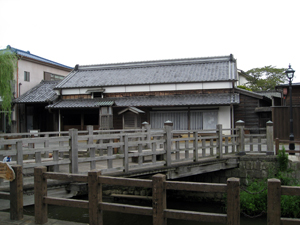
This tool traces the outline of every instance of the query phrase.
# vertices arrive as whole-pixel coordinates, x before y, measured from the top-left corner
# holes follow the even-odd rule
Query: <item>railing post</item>
[[[151,141],[151,125],[147,122],[146,121],[142,123],[142,127],[144,128],[143,131],[145,130],[146,132],[146,141],[148,142],[146,146],[148,147],[146,148],[151,148],[150,139]]]
[[[245,143],[244,128],[245,124],[244,121],[239,120],[239,121],[236,122],[236,127],[238,130],[237,129],[238,134],[237,143],[237,155],[243,155],[247,154],[245,152]]]
[[[88,135],[89,136],[88,139],[87,144],[89,145],[93,144],[93,127],[92,125],[88,125],[87,127]],[[89,148],[88,151],[89,149],[89,154],[90,158],[94,158],[95,156],[95,148]],[[91,161],[90,163],[90,167],[91,169],[95,169],[96,167],[96,163],[95,161]]]
[[[129,164],[128,151],[129,147],[128,146],[128,135],[125,135],[123,136],[124,140],[124,157],[123,162],[124,170],[122,171],[127,172],[129,171]]]
[[[157,174],[153,176],[152,177],[152,182],[153,186],[152,191],[153,192],[152,197],[153,217],[153,225],[165,225],[167,224],[167,220],[164,215],[164,211],[166,208],[166,190],[164,184],[164,183],[166,180],[166,176],[162,174]]]
[[[71,162],[70,161],[69,168],[69,172],[72,173],[78,173],[78,130],[76,129],[71,129],[70,128],[69,133],[70,138],[69,143],[70,148],[69,153],[69,158]]]
[[[172,147],[172,143],[171,138],[172,140],[172,135],[171,131],[173,130],[173,122],[169,121],[166,121],[164,124],[164,129],[165,133],[164,137],[165,141],[165,146],[166,154],[165,158],[166,162],[166,166],[170,166],[171,164],[171,155]]]
[[[223,158],[223,143],[222,128],[222,124],[217,124],[216,126],[217,132],[216,130],[217,138],[217,155],[219,155],[219,158]]]
[[[277,137],[275,140],[275,151],[276,155],[278,155],[279,149],[279,140]]]
[[[239,225],[240,223],[240,179],[238,178],[228,178],[227,183],[227,225]]]
[[[94,171],[96,170],[88,172],[88,188],[89,208],[89,224],[94,225],[102,225],[103,223],[103,214],[102,210],[99,211],[98,203],[103,201],[102,200],[102,185],[98,182],[98,178],[101,174],[101,171]]]
[[[273,123],[272,121],[268,121],[266,124],[266,130],[267,146],[267,150],[266,154],[269,155],[274,155],[274,145],[273,128]]]
[[[34,168],[34,190],[35,210],[35,223],[39,224],[43,224],[48,222],[48,209],[47,204],[44,203],[44,196],[47,196],[47,180],[43,177],[43,173],[47,172],[47,168],[43,166],[38,167]]]
[[[23,219],[23,181],[22,166],[18,165],[12,165],[12,169],[13,169],[15,174],[15,178],[14,180],[10,182],[10,219],[13,220],[19,220]]]
[[[280,219],[281,215],[281,183],[279,179],[271,178],[273,179],[268,179],[268,189],[267,208],[267,225],[280,225],[281,223]]]
[[[23,166],[23,148],[22,141],[17,141],[16,145],[17,151],[16,160],[18,165],[19,165]]]
[[[193,143],[193,161],[196,162],[199,160],[198,151],[198,131],[196,131],[194,132],[193,133],[194,138]]]

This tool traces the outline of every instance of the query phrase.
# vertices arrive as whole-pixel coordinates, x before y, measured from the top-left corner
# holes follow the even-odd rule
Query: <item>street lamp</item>
[[[294,76],[294,72],[295,72],[291,67],[290,63],[289,65],[289,68],[285,71],[286,75],[289,80],[289,88],[290,104],[290,135],[289,137],[290,141],[294,141],[293,126],[293,119],[292,102],[292,80]],[[295,145],[294,143],[290,143],[289,146],[289,150],[295,150]]]

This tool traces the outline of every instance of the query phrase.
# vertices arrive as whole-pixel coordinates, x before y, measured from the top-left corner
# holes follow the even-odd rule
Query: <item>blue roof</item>
[[[15,53],[21,56],[22,56],[36,60],[46,63],[51,64],[57,66],[63,67],[69,69],[73,69],[73,67],[71,67],[55,62],[41,57],[30,53],[30,51],[25,51],[15,48],[14,48],[9,45],[8,45],[6,49],[10,50]]]

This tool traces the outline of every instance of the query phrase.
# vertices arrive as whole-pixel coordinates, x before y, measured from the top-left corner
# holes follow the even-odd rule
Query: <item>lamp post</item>
[[[285,71],[286,75],[289,80],[289,88],[290,104],[290,135],[289,137],[290,141],[294,141],[293,126],[293,118],[292,101],[292,80],[294,76],[294,72],[295,72],[291,67],[291,65],[289,65],[289,68]],[[295,145],[294,143],[290,143],[289,146],[289,150],[295,150]]]

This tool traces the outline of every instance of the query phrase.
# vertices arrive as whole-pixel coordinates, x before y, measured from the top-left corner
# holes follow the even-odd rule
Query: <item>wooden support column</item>
[[[166,154],[165,156],[166,166],[170,166],[171,164],[171,155],[172,147],[172,143],[171,138],[172,140],[172,135],[171,131],[173,130],[173,122],[169,121],[166,121],[164,124],[164,129],[165,133],[164,137],[165,141],[165,146]]]
[[[142,125],[143,131],[146,132],[146,141],[148,142],[146,146],[150,149],[151,147],[150,141],[151,139],[151,132],[150,134],[151,129],[151,125],[147,122],[143,122]]]
[[[273,128],[273,123],[272,121],[268,121],[266,124],[266,128],[267,144],[267,153],[265,154],[270,155],[274,155],[274,145]]]
[[[165,225],[167,224],[167,220],[164,215],[164,211],[166,208],[166,190],[164,184],[164,183],[166,180],[166,176],[162,174],[157,174],[152,177],[153,188],[152,189],[153,194],[152,195],[153,218],[153,225]]]
[[[18,165],[12,165],[12,169],[13,169],[15,174],[15,178],[14,180],[10,182],[10,219],[13,220],[19,220],[23,219],[23,181],[22,166]]]
[[[89,211],[89,224],[92,225],[102,225],[103,223],[103,211],[98,208],[99,202],[102,202],[102,186],[103,185],[98,182],[98,178],[101,174],[101,171],[94,171],[96,170],[88,172],[88,185]]]
[[[278,179],[272,178],[274,179],[268,179],[268,189],[267,208],[267,225],[279,225],[281,224],[280,220],[281,214],[281,183],[279,179]]]
[[[34,191],[35,199],[35,223],[40,224],[44,224],[48,222],[48,209],[47,204],[44,203],[44,197],[47,196],[47,180],[43,177],[43,173],[47,172],[47,168],[43,166],[38,167],[34,168]]]
[[[222,124],[217,124],[216,128],[217,130],[217,141],[216,139],[217,143],[217,155],[219,155],[219,158],[223,158],[223,143],[222,128]]]
[[[244,121],[239,120],[239,121],[236,122],[236,128],[238,129],[237,134],[238,132],[237,145],[237,155],[244,155],[246,154],[244,148],[245,150],[245,146],[244,137],[245,139],[244,132],[244,128],[245,124]]]
[[[125,135],[123,136],[124,140],[124,157],[123,162],[124,170],[122,171],[127,172],[129,171],[129,165],[128,150],[128,135]]]
[[[17,151],[17,155],[16,158],[17,164],[23,166],[23,148],[22,141],[17,141],[16,144]]]
[[[228,178],[227,183],[227,225],[239,225],[240,223],[240,179],[238,178]]]
[[[198,132],[196,131],[194,132],[193,133],[194,138],[193,143],[193,149],[194,147],[193,152],[193,161],[196,162],[200,159],[197,158],[199,157],[198,154]]]
[[[78,173],[78,130],[76,129],[71,129],[70,128],[69,133],[70,138],[69,143],[70,148],[69,153],[69,158],[71,162],[70,161],[69,168],[69,173]]]
[[[89,145],[93,144],[93,127],[92,125],[88,125],[87,127],[88,135],[89,135],[87,143]],[[95,148],[89,148],[88,150],[90,158],[95,158]],[[96,169],[96,163],[95,161],[91,161],[90,164],[90,168],[91,170]]]

